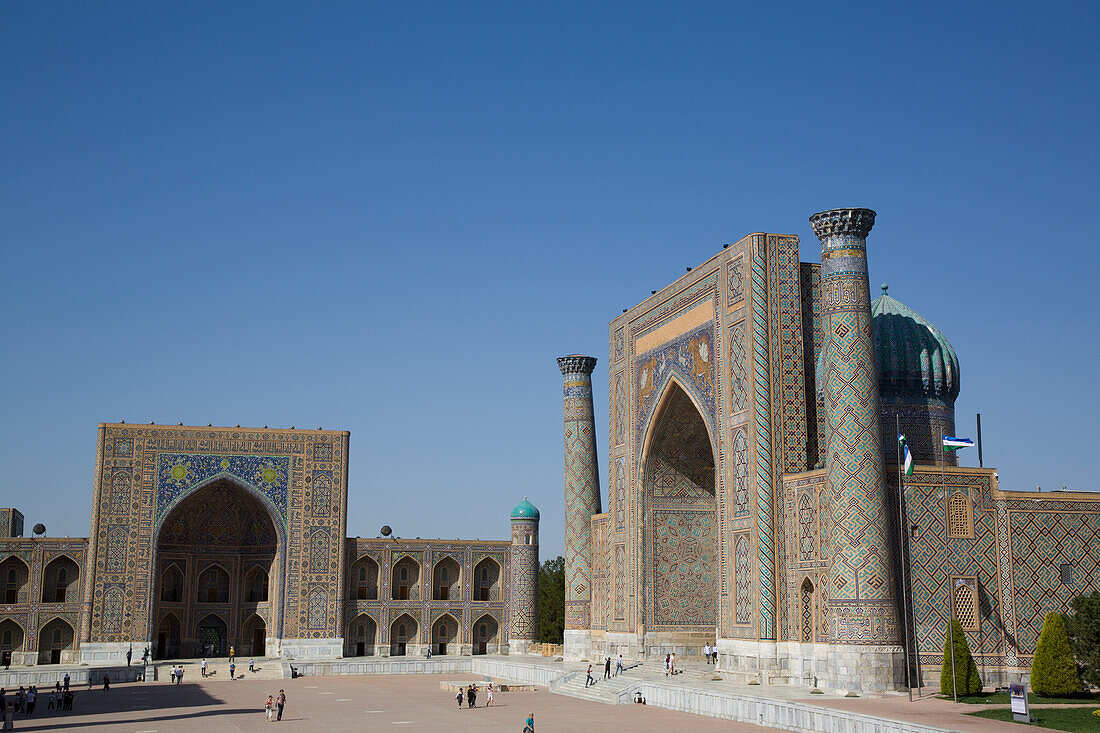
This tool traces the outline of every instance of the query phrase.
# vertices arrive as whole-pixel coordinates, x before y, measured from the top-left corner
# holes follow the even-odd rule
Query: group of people
[[[716,664],[718,655],[716,644],[706,643],[703,648],[703,654],[707,663],[710,664]]]
[[[178,665],[173,665],[170,670],[170,679],[171,683],[177,685],[181,684],[184,674],[184,668],[182,664]]]
[[[464,696],[464,692],[468,708],[475,708],[478,689],[476,684],[471,684],[466,688],[459,688],[456,694],[456,699],[459,710],[461,709]],[[495,692],[493,684],[491,681],[487,684],[486,691],[486,706],[489,707],[493,705]]]
[[[667,653],[664,662],[664,673],[665,677],[676,674],[676,661],[675,652],[668,654]]]
[[[4,688],[0,688],[0,715],[3,721],[2,730],[7,731],[14,730],[14,719],[16,715],[20,715],[29,717],[33,715],[36,707],[39,703],[39,697],[44,694],[34,684],[27,687],[20,685],[17,691],[9,695],[8,691]],[[64,678],[64,684],[60,681],[56,682],[46,698],[46,710],[70,711],[73,709],[74,694],[70,689],[70,678],[67,672]]]
[[[277,722],[281,721],[286,701],[285,691],[281,688],[277,696],[269,695],[265,703],[265,716],[268,723],[274,720]]]

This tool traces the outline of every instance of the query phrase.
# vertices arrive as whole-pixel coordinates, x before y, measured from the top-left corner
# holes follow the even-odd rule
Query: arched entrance
[[[42,597],[42,603],[62,603],[76,600],[77,580],[80,572],[79,567],[71,558],[63,555],[57,557],[47,564],[43,572]]]
[[[230,648],[256,656],[265,656],[278,632],[268,620],[281,618],[279,604],[285,543],[267,506],[248,489],[229,479],[222,478],[191,493],[170,510],[158,530],[156,548],[157,586],[154,590],[155,645],[159,658],[227,656]]]
[[[483,601],[491,601],[498,600],[500,596],[500,580],[501,574],[500,565],[491,558],[484,558],[475,565],[474,572],[474,582],[473,586],[474,600]]]
[[[432,594],[433,600],[459,600],[461,595],[460,588],[460,567],[454,559],[447,557],[436,563],[433,571]]]
[[[418,627],[418,623],[408,614],[402,614],[395,620],[391,626],[391,643],[390,656],[405,656],[407,652],[408,643],[415,643]]]
[[[74,628],[62,618],[54,618],[42,627],[38,637],[39,641],[39,649],[38,660],[39,664],[59,664],[64,661],[70,663],[74,644]]]
[[[228,641],[227,624],[218,614],[209,614],[197,622],[193,636],[199,641],[199,652],[193,656],[223,657],[228,655],[229,646]]]
[[[453,647],[457,640],[460,626],[457,620],[449,614],[445,613],[436,620],[432,628],[432,654],[446,655],[450,651],[456,651]]]
[[[179,620],[174,613],[168,611],[159,623],[156,637],[155,654],[157,659],[173,658],[180,656],[180,645],[181,637]]]
[[[21,655],[24,641],[24,632],[22,627],[11,619],[5,619],[0,624],[0,665],[6,667],[14,662],[22,663]]]
[[[345,656],[372,656],[375,652],[377,629],[374,619],[369,614],[359,614],[350,623],[347,630],[347,638]]]
[[[253,613],[244,623],[240,637],[242,641],[242,652],[250,656],[261,657],[266,656],[266,622],[257,614]]]
[[[647,622],[654,631],[685,634],[671,643],[704,643],[687,635],[695,634],[700,638],[713,639],[716,627],[718,600],[717,575],[717,525],[714,454],[705,421],[691,398],[676,381],[671,380],[653,420],[644,472],[647,570]]]
[[[499,652],[499,624],[493,616],[485,614],[474,623],[473,632],[473,654],[480,655]]]
[[[29,572],[28,566],[19,558],[12,556],[0,563],[0,588],[3,592],[3,603],[8,604],[21,604],[27,602],[26,591],[28,586]]]

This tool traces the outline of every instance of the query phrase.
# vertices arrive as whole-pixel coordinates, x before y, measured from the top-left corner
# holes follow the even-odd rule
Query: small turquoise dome
[[[525,497],[523,501],[518,504],[511,512],[511,519],[515,520],[519,519],[528,520],[540,520],[540,515],[539,510],[532,504]]]
[[[950,343],[937,328],[905,305],[887,294],[887,287],[884,283],[881,296],[872,303],[873,336],[878,358],[880,387],[883,393],[901,396],[920,396],[953,402],[957,398],[960,388],[959,361]]]

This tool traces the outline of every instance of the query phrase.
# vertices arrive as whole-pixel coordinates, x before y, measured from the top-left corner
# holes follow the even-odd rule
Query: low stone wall
[[[747,723],[784,730],[815,733],[883,733],[887,731],[905,733],[949,733],[949,729],[913,724],[796,702],[643,682],[622,691],[619,697],[619,704],[632,704],[635,691],[640,690],[647,704],[667,709]]]
[[[53,688],[56,683],[62,681],[67,672],[70,676],[70,687],[87,686],[89,679],[95,684],[101,684],[104,675],[108,674],[112,683],[133,682],[145,679],[146,668],[140,665],[124,666],[83,666],[71,667],[52,665],[42,665],[33,667],[13,670],[0,670],[0,686],[10,691],[13,687],[34,685],[40,688]]]
[[[300,675],[311,676],[397,674],[477,674],[487,677],[534,685],[549,687],[552,681],[564,674],[562,668],[474,656],[470,657],[437,657],[431,659],[401,658],[358,659],[354,660],[283,662],[283,677],[291,678],[291,667]]]

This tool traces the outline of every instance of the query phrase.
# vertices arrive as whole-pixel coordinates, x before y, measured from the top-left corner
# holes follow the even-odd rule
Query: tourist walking
[[[178,668],[176,679],[176,683],[177,685],[181,684],[184,676],[184,668],[181,663]]]
[[[706,663],[710,664],[710,647],[709,642],[704,644],[703,653]]]
[[[36,687],[32,685],[29,689],[27,694],[26,715],[30,716],[33,715],[38,693]]]
[[[201,661],[200,670],[201,668],[201,675],[203,678],[207,677],[207,661],[205,657]]]
[[[234,661],[235,655],[235,647],[231,646],[229,652],[229,660],[231,663]]]
[[[615,675],[616,677],[624,671],[623,658],[621,654],[620,654],[617,661],[616,666]]]
[[[461,710],[463,699],[463,691],[460,686],[456,694],[456,699],[458,707]]]
[[[172,665],[170,672],[170,683],[174,685],[176,681],[177,671],[176,665]]]
[[[248,669],[250,673],[255,673],[254,660],[254,658],[250,658],[249,663]]]
[[[535,733],[535,727],[534,716],[533,712],[530,712],[527,717],[525,721],[525,726],[522,733]]]
[[[594,679],[592,676],[592,666],[590,663],[587,667],[586,676],[585,688],[587,689],[588,687],[596,684]]]
[[[276,699],[277,711],[277,721],[281,721],[281,720],[286,702],[286,696],[284,690],[280,689],[279,693]]]
[[[271,722],[273,718],[275,704],[273,695],[268,695],[265,705],[265,716],[267,722]]]
[[[236,666],[234,662],[230,661],[229,668],[230,679],[232,680],[235,679],[235,672]]]
[[[132,654],[132,646],[131,646],[126,653],[126,658],[127,666],[131,666]]]
[[[491,707],[493,703],[494,699],[494,690],[493,683],[490,681],[487,686],[487,694],[486,707]]]
[[[675,675],[676,673],[676,659],[674,651],[670,656],[670,674]]]
[[[471,684],[467,691],[467,696],[468,708],[476,708],[476,685]]]
[[[143,651],[142,662],[143,666],[148,664],[149,654],[149,650],[146,646]]]
[[[70,676],[68,672],[66,672],[63,678],[63,690],[68,691],[70,687]]]
[[[611,679],[611,657],[606,657],[604,668],[604,679]]]
[[[110,685],[109,674],[105,673],[103,677],[103,690],[106,691],[110,689]]]

